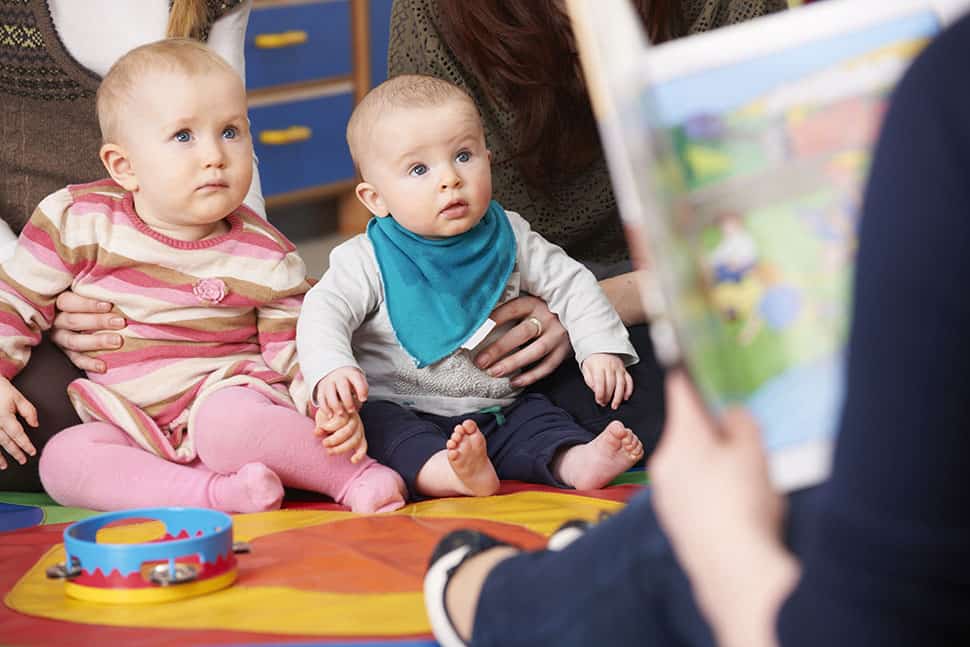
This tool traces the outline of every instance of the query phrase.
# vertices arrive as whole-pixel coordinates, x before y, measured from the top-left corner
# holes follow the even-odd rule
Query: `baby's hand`
[[[321,410],[325,410],[328,418],[343,413],[349,414],[358,411],[360,405],[367,400],[368,386],[364,373],[355,367],[345,366],[332,371],[323,378],[317,385],[316,399],[319,404]]]
[[[29,439],[17,417],[18,413],[31,427],[38,427],[37,413],[35,408],[6,378],[0,377],[0,446],[20,464],[25,464],[27,460],[25,452],[31,456],[36,455],[36,450]],[[6,469],[8,464],[0,451],[0,469]]]
[[[317,412],[315,419],[316,427],[314,434],[325,437],[322,443],[330,455],[343,453],[352,449],[356,449],[350,459],[352,463],[357,463],[365,457],[367,449],[367,443],[361,418],[357,412],[348,413],[340,413],[330,417],[324,409],[320,408]]]
[[[593,390],[597,404],[601,406],[610,406],[615,411],[621,403],[629,398],[633,390],[633,383],[632,378],[626,370],[622,359],[615,355],[603,353],[597,353],[589,356],[583,361],[582,370],[586,384]]]

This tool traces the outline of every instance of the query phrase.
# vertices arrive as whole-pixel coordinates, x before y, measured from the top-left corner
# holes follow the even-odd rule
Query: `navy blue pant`
[[[578,365],[573,358],[567,358],[553,373],[528,388],[527,392],[544,394],[555,405],[565,410],[584,428],[594,434],[598,434],[611,420],[620,420],[636,434],[643,444],[645,458],[649,456],[655,448],[663,426],[665,413],[664,372],[656,360],[647,325],[638,325],[628,328],[630,339],[640,357],[640,362],[628,368],[633,379],[634,389],[630,398],[615,411],[608,407],[600,407],[596,402],[592,392],[586,384]]]
[[[563,647],[597,645],[620,647],[627,645],[675,647],[679,646],[706,647],[715,644],[707,624],[696,607],[687,578],[654,514],[649,491],[635,497],[623,510],[593,527],[589,532],[562,551],[525,552],[498,564],[486,580],[477,606],[472,644],[477,647],[494,645],[504,647],[552,645]],[[794,552],[800,553],[811,538],[812,517],[817,515],[819,488],[812,488],[790,495],[787,542]]]
[[[412,410],[387,401],[367,401],[360,412],[368,443],[368,455],[398,472],[405,479],[411,499],[422,499],[416,488],[416,475],[431,456],[445,448],[455,426],[470,418],[476,422],[486,439],[488,454],[500,479],[509,479],[567,487],[555,478],[549,466],[559,450],[592,440],[594,435],[580,426],[563,410],[541,395],[532,393],[525,395],[501,412],[501,419],[494,414],[477,412],[453,417],[441,416]]]

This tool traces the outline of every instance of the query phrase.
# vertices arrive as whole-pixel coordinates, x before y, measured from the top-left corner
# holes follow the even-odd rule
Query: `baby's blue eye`
[[[413,176],[421,176],[427,173],[428,169],[426,165],[422,164],[417,164],[409,170],[409,174]]]
[[[191,140],[191,136],[190,132],[186,130],[183,130],[178,132],[174,135],[174,139],[178,142],[182,143],[186,143]]]
[[[236,127],[231,126],[225,128],[222,133],[223,138],[228,139],[235,139],[238,135],[238,131]]]
[[[467,151],[460,151],[456,157],[456,161],[463,163],[470,161],[471,157],[471,153]]]

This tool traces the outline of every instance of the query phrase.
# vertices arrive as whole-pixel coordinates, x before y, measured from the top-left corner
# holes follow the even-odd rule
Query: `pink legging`
[[[324,493],[357,512],[383,512],[403,506],[403,482],[396,473],[368,457],[355,465],[348,460],[352,452],[330,456],[314,432],[314,421],[292,409],[276,404],[260,392],[246,387],[228,387],[210,395],[197,414],[193,431],[199,460],[187,465],[170,462],[142,449],[124,431],[109,423],[95,422],[70,427],[55,435],[43,450],[39,466],[42,483],[52,498],[63,505],[109,510],[155,506],[188,506],[209,507],[230,512],[254,512],[279,508],[285,485]]]

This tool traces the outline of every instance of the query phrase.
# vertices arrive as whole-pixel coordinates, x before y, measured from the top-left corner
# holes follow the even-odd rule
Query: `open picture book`
[[[683,364],[712,412],[738,404],[752,412],[761,427],[775,485],[786,491],[818,483],[827,476],[841,407],[857,224],[870,159],[893,88],[915,56],[945,27],[970,6],[970,0],[829,0],[656,46],[649,45],[629,0],[567,0],[581,61],[635,265],[647,270],[642,292],[658,357],[668,365]]]

